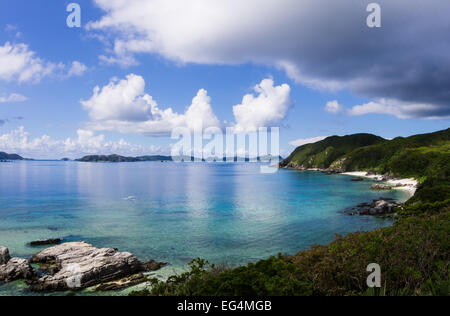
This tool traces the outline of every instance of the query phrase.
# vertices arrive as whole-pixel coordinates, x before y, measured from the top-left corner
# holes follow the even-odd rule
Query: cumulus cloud
[[[51,158],[53,159],[66,157],[77,158],[89,154],[119,154],[129,156],[133,156],[168,153],[168,149],[155,146],[146,147],[129,143],[122,139],[118,141],[107,141],[104,135],[96,135],[91,131],[81,129],[77,131],[77,138],[68,138],[64,140],[56,140],[47,135],[33,138],[25,131],[24,127],[21,127],[6,134],[0,135],[0,151],[20,154],[27,157],[45,159]]]
[[[233,111],[236,121],[235,128],[235,132],[239,133],[240,132],[255,131],[261,127],[271,127],[281,122],[285,117],[291,105],[290,90],[289,85],[285,84],[278,86],[274,86],[274,81],[271,79],[264,79],[262,82],[254,87],[254,91],[258,94],[256,97],[252,94],[248,94],[243,97],[242,103],[233,107]]]
[[[116,78],[112,79],[109,84],[101,88],[97,86],[94,88],[92,97],[89,100],[81,102],[84,108],[89,111],[90,118],[97,121],[107,121],[111,120],[126,121],[145,121],[150,119],[152,115],[152,108],[155,109],[157,105],[150,95],[144,93],[145,87],[145,80],[140,76],[130,74],[125,79],[120,81]]]
[[[220,127],[221,123],[217,118],[214,113],[211,106],[211,99],[208,95],[206,90],[200,89],[183,115],[175,112],[170,108],[164,110],[159,108],[157,103],[149,94],[145,93],[145,81],[143,77],[133,74],[129,74],[126,79],[120,80],[113,78],[108,84],[101,88],[96,86],[90,99],[80,101],[89,114],[92,121],[86,125],[91,129],[95,130],[116,131],[123,133],[137,133],[152,136],[168,136],[175,127],[186,127],[193,130],[202,127]]]
[[[211,98],[205,89],[200,89],[197,94],[192,100],[191,104],[182,115],[171,108],[161,109],[151,95],[145,92],[146,83],[143,77],[131,73],[124,79],[112,78],[108,84],[102,87],[96,86],[90,99],[81,101],[82,106],[89,114],[91,121],[86,124],[87,129],[92,130],[142,134],[149,136],[169,136],[175,127],[186,127],[193,131],[214,127],[223,128],[224,124],[216,116],[211,105]],[[231,124],[236,133],[254,131],[261,127],[271,127],[277,125],[284,119],[291,104],[289,85],[285,84],[275,87],[273,79],[265,79],[253,89],[258,95],[248,94],[243,97],[242,103],[233,107],[235,122]]]
[[[114,48],[108,56],[103,56],[104,60],[124,65],[136,63],[136,54],[154,53],[179,63],[222,64],[237,64],[251,62],[269,65],[284,69],[295,81],[314,88],[333,90],[348,89],[354,94],[374,100],[383,98],[398,100],[406,105],[398,108],[403,114],[410,112],[416,117],[442,117],[450,114],[450,54],[450,26],[448,19],[450,4],[449,0],[437,0],[425,3],[421,0],[377,0],[382,9],[383,27],[371,29],[366,26],[366,7],[369,2],[346,0],[339,1],[319,0],[315,1],[301,0],[249,0],[245,1],[233,0],[173,0],[169,1],[161,0],[93,0],[105,12],[102,18],[89,24],[87,29],[109,36]],[[418,104],[427,105],[423,110],[408,110]]]
[[[325,105],[325,110],[328,112],[335,114],[339,113],[343,110],[343,106],[339,104],[340,103],[336,100],[331,101],[327,102],[326,107]]]
[[[67,66],[62,63],[55,63],[44,60],[36,56],[36,53],[29,48],[28,45],[22,43],[16,44],[11,44],[10,42],[6,42],[3,46],[0,46],[0,80],[6,81],[8,82],[15,81],[19,83],[30,82],[34,83],[38,82],[43,78],[55,74],[63,76],[81,75],[87,69],[81,62],[74,61],[68,71],[66,70]]]
[[[27,97],[24,96],[20,94],[14,93],[13,93],[8,96],[0,96],[0,103],[8,103],[19,102],[23,102],[27,100]]]
[[[20,83],[34,81],[39,81],[44,77],[54,72],[54,70],[61,66],[56,64],[45,61],[35,56],[35,52],[29,50],[28,46],[24,44],[11,44],[7,42],[2,46],[0,46],[0,80],[9,81],[17,80]]]
[[[317,136],[319,137],[307,138],[301,138],[297,140],[290,142],[289,144],[296,147],[303,146],[303,145],[315,143],[323,140],[327,138],[329,136]]]

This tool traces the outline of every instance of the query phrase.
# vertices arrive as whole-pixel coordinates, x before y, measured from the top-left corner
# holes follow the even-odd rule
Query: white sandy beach
[[[413,197],[417,189],[417,187],[419,183],[418,181],[412,178],[408,179],[401,179],[389,180],[385,182],[390,185],[395,189],[402,190],[407,192]],[[367,175],[367,172],[348,172],[342,174],[345,175],[364,178],[368,178],[374,180],[381,181],[383,177],[384,176],[378,175]]]

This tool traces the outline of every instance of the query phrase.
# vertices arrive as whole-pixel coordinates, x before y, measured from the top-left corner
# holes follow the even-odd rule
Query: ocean
[[[342,211],[357,204],[381,197],[405,200],[408,194],[400,190],[383,193],[370,191],[371,180],[352,182],[349,176],[324,174],[312,171],[280,170],[273,174],[260,174],[260,163],[177,163],[167,162],[117,163],[88,163],[53,161],[21,161],[0,164],[0,245],[8,247],[13,257],[28,257],[44,248],[27,246],[30,241],[52,238],[62,238],[66,241],[85,241],[97,247],[109,247],[133,253],[142,261],[152,259],[171,263],[159,274],[169,274],[183,269],[190,260],[200,257],[217,264],[240,265],[279,254],[292,254],[316,244],[330,243],[336,234],[370,230],[391,225],[393,220],[370,217],[345,215]],[[0,286],[0,294],[26,294],[22,281]]]

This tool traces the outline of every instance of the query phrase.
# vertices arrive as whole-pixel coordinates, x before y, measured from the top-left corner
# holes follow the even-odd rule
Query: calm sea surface
[[[9,247],[12,256],[28,257],[42,249],[26,246],[30,241],[58,237],[71,241],[86,241],[98,247],[111,247],[131,252],[143,261],[150,259],[170,262],[169,271],[183,267],[193,258],[201,257],[215,263],[242,264],[281,253],[293,254],[314,244],[331,242],[336,233],[343,234],[360,230],[369,230],[390,225],[391,221],[372,217],[348,216],[341,213],[345,208],[380,197],[380,193],[369,191],[371,181],[351,182],[350,177],[338,175],[327,176],[317,172],[282,170],[274,174],[261,174],[259,164],[151,163],[94,164],[90,163],[29,161],[25,162],[0,163],[0,244]],[[16,283],[0,286],[0,294],[22,294],[23,283]],[[402,200],[406,198],[404,192],[396,191],[382,195]]]

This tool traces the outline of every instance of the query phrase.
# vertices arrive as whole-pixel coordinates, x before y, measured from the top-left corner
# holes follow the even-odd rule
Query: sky
[[[0,150],[38,159],[78,158],[87,154],[119,154],[132,156],[170,153],[172,129],[180,127],[194,129],[201,123],[203,127],[231,128],[235,133],[246,133],[261,127],[280,127],[281,155],[286,156],[299,145],[320,140],[328,136],[358,133],[372,133],[388,138],[431,132],[448,128],[450,120],[450,2],[443,0],[422,1],[418,0],[379,0],[381,27],[367,27],[368,4],[374,1],[333,0],[189,0],[77,0],[81,14],[81,27],[69,27],[67,7],[73,1],[51,0],[1,0],[0,5]]]

